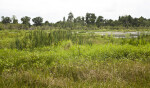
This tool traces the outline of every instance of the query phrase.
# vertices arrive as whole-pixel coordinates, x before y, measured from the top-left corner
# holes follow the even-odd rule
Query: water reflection
[[[150,32],[146,31],[142,32],[135,31],[137,32],[93,32],[96,34],[103,36],[112,36],[116,38],[136,38],[141,35],[144,34],[145,35],[149,35],[150,33]]]

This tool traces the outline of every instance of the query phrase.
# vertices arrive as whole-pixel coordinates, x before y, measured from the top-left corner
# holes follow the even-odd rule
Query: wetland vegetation
[[[114,88],[119,87],[126,88],[133,87],[142,88],[140,87],[148,88],[150,85],[150,34],[142,34],[135,38],[116,38],[112,35],[101,35],[91,31],[86,32],[82,31],[54,30],[19,30],[13,31],[4,30],[0,32],[0,86],[4,88],[17,87],[50,87],[54,88],[65,87],[112,87]],[[125,36],[130,37],[130,34]]]
[[[29,23],[31,18],[26,16],[21,19],[22,23],[20,25],[17,20],[14,16],[13,22],[7,17],[2,17],[2,21],[0,24],[0,87],[3,88],[53,88],[150,88],[150,31],[149,33],[150,20],[142,17],[138,18],[133,18],[129,15],[130,16],[121,16],[117,21],[102,19],[104,18],[100,16],[96,18],[95,14],[89,13],[86,14],[86,17],[79,17],[73,19],[73,14],[69,13],[67,20],[60,21],[56,23],[51,23],[47,22],[43,23],[43,19],[39,17],[33,19],[34,24],[32,25]]]

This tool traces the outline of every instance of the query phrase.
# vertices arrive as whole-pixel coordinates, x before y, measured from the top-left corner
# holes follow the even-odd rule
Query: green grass
[[[1,43],[0,54],[0,87],[5,88],[21,88],[19,87],[28,88],[86,88],[149,88],[150,84],[150,44],[147,38],[150,36],[143,36],[138,39],[117,39],[109,37],[104,37],[91,34],[72,34],[72,32],[55,30],[49,31],[48,30],[42,31],[24,31],[16,31],[17,33],[15,35],[8,31],[1,31],[2,34],[0,34],[1,38],[0,45]],[[20,42],[22,48],[18,48],[16,41]],[[49,33],[53,33],[53,37],[48,37]],[[138,42],[145,40],[145,44]],[[42,41],[40,42],[36,42],[38,46],[35,46],[35,41]],[[50,44],[48,40],[53,39]],[[26,47],[24,47],[23,43],[26,43]],[[27,39],[29,41],[24,41],[23,39]],[[134,40],[138,41],[135,43],[130,43],[136,41]],[[5,33],[6,32],[9,34],[5,35]],[[79,43],[80,40],[83,43]],[[6,38],[3,37],[6,36]],[[124,41],[124,43],[121,42]]]

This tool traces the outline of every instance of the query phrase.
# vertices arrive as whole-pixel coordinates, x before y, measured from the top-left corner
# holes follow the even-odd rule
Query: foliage
[[[84,16],[78,16],[75,18],[72,12],[70,12],[67,19],[66,20],[64,16],[63,19],[63,21],[59,21],[55,23],[49,23],[49,21],[45,21],[43,24],[43,18],[41,17],[36,17],[31,20],[35,23],[32,25],[30,24],[30,20],[31,18],[27,16],[21,18],[22,24],[23,24],[26,26],[21,28],[22,29],[36,29],[38,28],[34,26],[39,26],[39,29],[59,29],[76,30],[97,30],[104,29],[119,30],[117,29],[123,30],[121,29],[126,30],[128,29],[133,30],[146,29],[150,29],[150,19],[145,18],[141,16],[142,17],[137,18],[133,18],[131,15],[119,16],[118,19],[114,20],[110,19],[106,19],[102,16],[97,16],[93,13],[86,13],[86,15]],[[10,17],[6,17],[2,16],[2,22],[5,26],[4,29],[14,29],[19,29],[20,25],[18,22],[18,20],[14,14],[12,18],[12,20]],[[8,27],[11,25],[7,25],[12,23],[11,22],[11,20],[13,24],[15,24],[19,25],[18,28],[16,27],[18,26],[13,27],[12,24],[11,27]]]
[[[104,21],[102,16],[99,16],[96,21],[97,28],[98,27],[103,26],[103,21]]]
[[[28,48],[32,49],[35,48],[42,46],[48,46],[52,45],[56,46],[60,44],[62,42],[60,41],[67,40],[71,40],[73,43],[78,44],[84,44],[88,42],[92,42],[89,39],[89,37],[93,38],[94,37],[93,35],[89,35],[85,37],[85,36],[77,34],[77,33],[71,31],[59,30],[52,31],[48,32],[40,30],[35,30],[37,31],[32,31],[29,33],[25,33],[25,35],[20,39],[18,36],[15,41],[15,46],[12,48],[22,49],[20,50]]]
[[[41,17],[35,17],[37,18],[33,18],[32,21],[33,21],[35,26],[41,26],[43,21],[43,18]]]
[[[15,15],[14,14],[12,18],[13,24],[18,24],[18,20],[17,20]]]
[[[72,12],[71,11],[68,15],[68,17],[67,21],[69,22],[73,22],[73,19],[74,17]]]
[[[33,88],[40,87],[50,87],[54,88],[59,87],[63,88],[70,87],[76,88],[77,87],[92,87],[90,88],[106,87],[111,88],[109,87],[128,88],[134,87],[136,88],[140,87],[149,88],[150,84],[150,69],[149,71],[150,65],[150,43],[149,39],[150,35],[146,34],[143,34],[137,38],[130,38],[130,36],[127,38],[114,38],[112,34],[111,36],[107,35],[103,36],[95,34],[93,31],[77,30],[79,31],[71,30],[12,30],[2,30],[0,33],[0,87],[4,88],[23,87],[29,87]]]
[[[2,22],[3,24],[7,24],[11,22],[12,21],[10,17],[6,17],[2,16],[1,19],[2,17]]]
[[[31,18],[27,16],[21,18],[22,24],[24,24],[28,26],[30,26],[30,20]]]
[[[94,13],[86,13],[86,18],[85,16],[86,20],[85,20],[87,25],[94,25],[95,21],[96,21],[96,17]]]

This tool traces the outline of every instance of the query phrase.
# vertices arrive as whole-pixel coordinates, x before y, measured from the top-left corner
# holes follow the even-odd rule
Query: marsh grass
[[[25,33],[25,34],[22,38],[16,37],[15,43],[14,45],[16,46],[11,46],[11,48],[16,48],[21,50],[24,49],[28,48],[33,49],[38,47],[49,46],[53,45],[56,46],[60,44],[58,43],[62,43],[60,42],[66,40],[70,40],[75,44],[84,44],[88,42],[91,46],[92,44],[91,40],[89,40],[89,37],[93,37],[92,38],[95,36],[91,35],[86,35],[88,36],[81,35],[71,31],[57,30],[52,31],[48,32],[40,30],[35,30],[37,31],[31,31],[27,33]]]
[[[10,33],[11,32],[6,31],[7,37],[5,34],[5,32],[0,35],[2,41],[0,41],[1,46],[0,53],[0,87],[5,88],[18,88],[22,87],[29,88],[81,88],[87,87],[94,88],[104,87],[109,88],[149,88],[150,84],[150,52],[149,35],[143,35],[135,39],[131,38],[123,39],[117,39],[112,36],[98,36],[94,34],[90,33],[86,34],[78,34],[74,32],[70,31],[60,30],[36,30],[32,31],[20,31],[14,34]],[[5,44],[6,41],[9,44]],[[4,36],[6,36],[5,40]],[[10,41],[6,40],[9,39]]]

